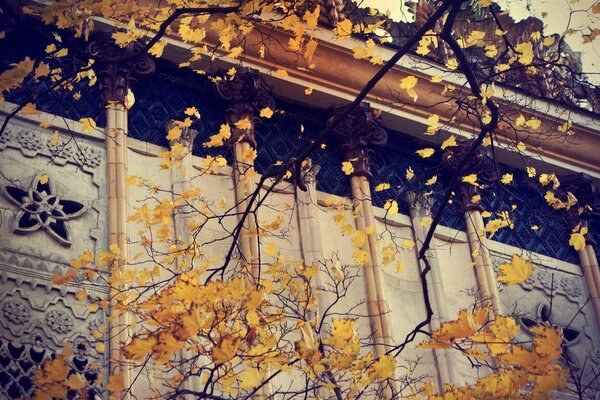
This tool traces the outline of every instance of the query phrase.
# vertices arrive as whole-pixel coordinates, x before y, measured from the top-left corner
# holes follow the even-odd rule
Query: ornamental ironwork
[[[3,185],[1,189],[5,196],[18,207],[13,223],[13,232],[19,234],[27,234],[41,230],[45,231],[62,245],[71,246],[71,235],[67,222],[82,215],[88,208],[78,201],[62,199],[56,194],[52,180],[45,174],[38,174],[33,180],[30,188],[26,190],[12,185]]]

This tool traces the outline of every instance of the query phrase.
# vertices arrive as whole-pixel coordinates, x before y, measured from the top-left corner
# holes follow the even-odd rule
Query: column
[[[234,156],[233,169],[233,176],[237,210],[240,215],[246,211],[249,205],[249,198],[257,188],[256,184],[254,166],[254,157],[251,153],[256,151],[255,132],[254,128],[257,121],[255,114],[265,107],[274,108],[274,100],[270,95],[269,89],[257,70],[246,68],[238,68],[233,78],[226,75],[217,84],[217,91],[220,96],[229,103],[225,112],[226,120],[232,132],[227,144],[232,147]],[[260,270],[258,263],[259,255],[258,238],[256,234],[257,224],[255,213],[249,213],[242,228],[239,240],[239,245],[241,257],[246,263],[251,276],[256,280],[259,278]]]
[[[179,197],[183,192],[192,189],[191,178],[193,174],[192,153],[194,139],[198,133],[195,129],[184,127],[179,138],[169,142],[171,148],[176,144],[180,144],[185,147],[187,152],[179,161],[179,165],[175,166],[171,169],[171,189],[175,198]],[[174,217],[174,223],[175,237],[178,243],[185,246],[190,244],[190,233],[187,227],[190,217],[191,207],[182,207],[178,213]],[[167,132],[175,125],[170,121],[164,126]]]
[[[357,229],[363,231],[368,227],[375,227],[375,221],[371,199],[370,179],[372,178],[369,165],[369,146],[383,146],[387,140],[387,132],[382,128],[380,120],[375,116],[368,103],[363,103],[335,128],[334,133],[341,141],[345,159],[353,164],[353,171],[350,177]],[[375,233],[367,233],[367,239],[362,248],[371,256],[369,262],[363,269],[365,278],[367,301],[375,345],[374,350],[377,357],[384,355],[388,346],[392,346],[392,340],[389,309],[385,296],[385,289],[381,265],[381,252],[375,238]],[[334,117],[344,112],[346,107],[334,107]]]
[[[425,255],[431,268],[428,277],[427,284],[433,313],[430,325],[432,331],[437,330],[443,322],[451,320],[450,316],[447,309],[444,297],[443,285],[436,242],[434,237]],[[421,222],[423,218],[432,217],[432,210],[434,199],[426,194],[418,194],[412,191],[408,191],[405,195],[405,200],[409,206],[412,228],[417,244],[417,252],[419,252],[427,234],[427,230]],[[450,350],[444,349],[434,349],[433,352],[438,366],[440,385],[437,386],[441,388],[446,384],[460,384],[456,375],[457,368],[455,360]],[[420,268],[425,268],[422,264]]]
[[[476,276],[480,292],[490,310],[491,317],[502,314],[495,272],[490,254],[482,214],[481,200],[473,201],[475,196],[482,196],[481,187],[493,185],[497,181],[496,170],[492,159],[484,148],[479,147],[466,163],[461,176],[477,174],[477,186],[459,181],[457,188],[457,196],[462,208],[467,228],[467,236],[472,256],[475,263]],[[454,171],[463,163],[465,157],[473,142],[472,140],[466,140],[454,146],[448,147],[443,156],[444,167]]]
[[[121,257],[120,261],[112,265],[111,273],[117,273],[127,267],[128,257],[127,234],[127,192],[126,179],[128,174],[127,167],[127,106],[126,99],[129,92],[132,74],[144,75],[154,72],[154,62],[147,54],[135,55],[142,44],[137,42],[123,48],[116,45],[109,32],[95,32],[87,51],[97,56],[96,68],[103,104],[106,110],[106,145],[107,171],[106,175],[108,207],[108,243],[119,246]],[[129,340],[131,317],[127,312],[120,312],[127,307],[111,298],[110,335],[110,356],[112,373],[118,372],[124,375],[126,389],[133,383],[131,371],[122,366],[127,362],[120,347]],[[126,61],[115,63],[115,59],[125,59]]]
[[[559,196],[566,198],[567,193],[572,193],[577,199],[577,204],[569,208],[565,211],[565,217],[571,230],[578,226],[587,228],[588,232],[585,235],[585,245],[583,249],[578,250],[582,272],[587,286],[590,298],[590,302],[594,311],[597,326],[600,333],[600,271],[596,251],[597,244],[590,229],[591,229],[590,223],[593,218],[598,219],[600,216],[600,203],[599,188],[591,177],[583,172],[571,175],[559,177],[560,186],[557,191]]]

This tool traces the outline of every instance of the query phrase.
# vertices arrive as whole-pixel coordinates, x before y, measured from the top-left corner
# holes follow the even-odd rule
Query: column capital
[[[106,105],[112,103],[119,103],[124,104],[130,86],[132,74],[145,75],[153,73],[155,69],[154,60],[145,52],[138,54],[144,46],[144,42],[139,40],[132,43],[124,47],[118,46],[112,37],[112,32],[99,31],[94,33],[88,46],[88,51],[91,56],[96,58],[97,74],[103,103]]]
[[[467,161],[462,173],[464,176],[476,174],[478,186],[467,183],[459,183],[458,188],[461,203],[466,210],[477,209],[481,209],[480,202],[473,203],[472,199],[474,195],[480,194],[482,189],[491,186],[497,181],[498,177],[495,163],[488,151],[484,147],[479,146]],[[467,154],[475,139],[470,139],[459,142],[454,146],[448,147],[443,154],[442,161],[444,167],[455,172],[464,161]]]
[[[409,211],[412,218],[416,218],[431,217],[434,203],[434,200],[431,196],[424,193],[417,194],[417,193],[413,191],[409,191],[405,193],[404,197],[409,207]]]
[[[180,144],[192,151],[195,138],[198,133],[198,131],[192,128],[186,127],[181,127],[181,134],[178,138],[173,140],[169,140],[169,145],[171,148],[176,144]],[[170,120],[165,123],[165,129],[167,133],[172,129],[175,125],[174,121]]]
[[[369,164],[369,155],[372,150],[368,147],[382,147],[387,141],[387,132],[382,126],[379,118],[367,102],[363,102],[357,107],[343,120],[333,129],[333,133],[341,140],[345,159],[353,164],[354,170],[351,176],[361,176],[372,177]],[[333,108],[333,115],[329,121],[345,112],[348,106],[337,106]]]
[[[270,89],[265,82],[258,71],[253,68],[237,68],[236,74],[232,78],[225,74],[222,74],[222,78],[216,83],[216,90],[218,95],[229,103],[229,107],[225,111],[225,115],[227,122],[230,126],[232,134],[227,144],[231,144],[243,141],[249,142],[251,146],[256,147],[256,142],[254,132],[254,125],[257,121],[254,113],[266,107],[275,108],[275,102],[270,93]],[[247,118],[251,125],[250,128],[239,129],[236,125],[237,122]]]

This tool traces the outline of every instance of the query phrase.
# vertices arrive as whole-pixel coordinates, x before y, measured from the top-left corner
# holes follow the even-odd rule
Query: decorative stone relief
[[[36,132],[28,128],[15,125],[10,125],[0,137],[0,150],[7,147],[18,148],[26,157],[34,157],[40,154],[48,156],[53,159],[55,163],[60,164],[67,162],[83,167],[86,170],[92,170],[96,168],[100,165],[102,159],[102,155],[100,151],[90,146],[84,144],[74,138],[60,137],[57,143],[53,144],[49,137],[46,140],[41,132]]]
[[[78,217],[86,211],[87,207],[77,201],[61,199],[55,192],[51,178],[46,173],[35,176],[31,185],[27,190],[11,185],[1,185],[2,193],[13,203],[18,206],[13,223],[13,232],[19,234],[25,234],[44,229],[54,239],[66,246],[71,246],[71,236],[68,225],[68,220]],[[42,177],[46,179],[42,183]]]
[[[42,364],[63,351],[66,342],[73,350],[66,358],[70,371],[81,374],[89,384],[89,398],[102,398],[104,382],[99,381],[100,372],[107,377],[108,355],[97,352],[95,345],[100,341],[107,341],[106,337],[97,338],[107,323],[103,310],[90,310],[88,300],[78,300],[76,294],[84,287],[92,298],[107,298],[107,292],[101,277],[91,283],[78,278],[70,285],[54,286],[51,282],[52,275],[64,275],[69,268],[68,261],[88,249],[96,253],[106,248],[106,199],[104,157],[104,144],[92,137],[81,137],[60,132],[58,142],[51,139],[52,131],[16,116],[0,138],[0,264],[0,399],[30,398],[33,390],[33,375]],[[74,393],[69,393],[66,398],[76,398]]]
[[[527,281],[519,285],[500,285],[500,297],[505,313],[515,315],[522,328],[521,333],[523,340],[528,340],[536,334],[531,329],[537,325],[551,326],[562,329],[563,335],[563,360],[565,365],[581,373],[584,382],[588,382],[592,378],[589,374],[592,365],[599,360],[593,357],[595,347],[594,343],[600,343],[600,335],[597,331],[594,314],[588,301],[588,296],[583,277],[566,271],[534,263],[533,273]],[[496,268],[503,263],[509,262],[509,256],[497,253],[492,253],[494,264]]]

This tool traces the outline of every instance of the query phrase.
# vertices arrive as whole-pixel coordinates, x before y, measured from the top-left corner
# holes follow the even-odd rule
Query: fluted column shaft
[[[128,104],[128,97],[130,90],[131,75],[135,73],[141,75],[152,73],[154,69],[154,64],[147,54],[136,55],[142,43],[133,43],[124,49],[115,44],[110,32],[96,32],[90,43],[88,51],[97,56],[97,73],[103,103],[106,110],[106,148],[107,168],[106,172],[108,212],[108,242],[118,246],[120,253],[120,260],[111,265],[112,273],[122,273],[128,266],[127,219],[127,189],[126,180],[128,175],[127,158]],[[114,374],[117,367],[121,369],[117,372],[124,376],[125,387],[129,388],[133,382],[131,368],[124,368],[127,363],[122,347],[130,338],[131,315],[126,310],[128,304],[119,304],[111,295],[110,336],[110,351],[111,369]],[[124,57],[130,58],[118,63],[110,61]],[[131,395],[128,390],[124,398],[129,399]]]
[[[446,306],[442,278],[437,250],[437,245],[434,237],[425,256],[431,268],[427,282],[428,289],[431,300],[431,305],[433,313],[430,325],[432,331],[437,330],[441,325],[441,323],[450,320],[450,316]],[[426,237],[427,230],[422,223],[423,218],[432,216],[433,199],[426,195],[410,191],[405,194],[405,199],[409,207],[413,232],[416,240],[417,250],[419,252]],[[440,388],[447,384],[459,384],[457,373],[456,361],[451,352],[446,349],[432,349],[438,366],[440,384]]]

